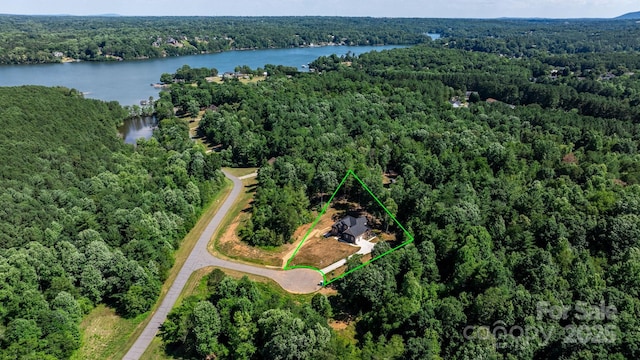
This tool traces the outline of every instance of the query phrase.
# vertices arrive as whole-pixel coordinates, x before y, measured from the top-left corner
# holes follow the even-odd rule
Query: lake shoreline
[[[406,47],[415,46],[420,44],[378,44],[356,45],[340,43],[320,43],[289,47],[275,47],[235,48],[212,52],[206,51],[191,54],[179,55],[169,55],[154,57],[145,57],[125,59],[110,54],[104,55],[104,57],[91,60],[76,59],[68,57],[64,57],[57,61],[47,61],[35,63],[0,64],[0,67],[9,66],[25,66],[44,65],[61,64],[84,63],[120,63],[141,62],[160,59],[176,58],[190,56],[196,56],[218,54],[232,52],[271,50],[299,49],[312,48],[339,47],[385,47],[389,46]]]
[[[174,73],[185,64],[193,68],[216,68],[219,73],[234,72],[235,67],[246,65],[255,70],[268,64],[294,67],[303,72],[309,71],[307,64],[320,57],[333,55],[342,56],[349,54],[358,55],[366,52],[408,47],[401,45],[390,45],[388,46],[322,46],[252,50],[254,49],[226,51],[210,54],[204,54],[147,59],[143,61],[106,61],[102,62],[84,61],[67,64],[52,63],[35,66],[13,65],[0,65],[0,86],[13,86],[36,85],[53,87],[60,86],[72,89],[76,89],[87,97],[107,101],[117,101],[122,105],[139,105],[141,100],[146,100],[150,97],[158,98],[161,90],[150,84],[158,84],[162,73]]]

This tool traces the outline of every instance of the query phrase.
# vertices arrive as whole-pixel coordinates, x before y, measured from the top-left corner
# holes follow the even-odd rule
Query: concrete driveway
[[[356,241],[355,245],[351,245],[360,247],[356,254],[366,255],[371,253],[375,245],[376,244],[369,242],[375,238],[375,236],[367,240],[360,240]],[[345,265],[348,258],[354,255],[352,255],[347,258],[338,261],[326,267],[321,270],[325,275]]]

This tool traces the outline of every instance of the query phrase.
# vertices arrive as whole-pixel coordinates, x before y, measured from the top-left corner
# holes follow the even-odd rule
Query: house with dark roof
[[[351,243],[355,243],[358,241],[363,239],[366,233],[370,230],[367,226],[367,219],[363,216],[357,218],[349,215],[332,225],[332,235],[339,237],[342,240]]]

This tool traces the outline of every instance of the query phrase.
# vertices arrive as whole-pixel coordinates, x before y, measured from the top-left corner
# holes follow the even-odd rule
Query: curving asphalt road
[[[193,272],[204,267],[213,266],[229,269],[270,278],[275,281],[287,291],[293,293],[311,293],[320,289],[319,283],[323,280],[322,275],[314,270],[306,269],[296,269],[285,271],[244,264],[217,258],[208,252],[207,247],[209,242],[236,200],[244,188],[241,180],[224,171],[226,177],[233,181],[233,189],[229,195],[201,235],[193,250],[185,262],[174,282],[167,293],[158,309],[153,313],[151,319],[134,344],[123,358],[127,360],[136,360],[140,358],[155,336],[160,326],[166,319],[178,298],[190,276]]]

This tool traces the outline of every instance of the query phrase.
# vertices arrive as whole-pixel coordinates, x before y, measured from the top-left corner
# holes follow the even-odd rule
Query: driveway
[[[375,238],[375,237],[366,240],[357,240],[354,246],[358,246],[361,248],[355,253],[358,254],[365,255],[371,253],[375,245],[376,244],[369,242]],[[338,261],[326,267],[321,270],[325,275],[345,265],[348,258],[354,255],[352,255],[347,258]]]

